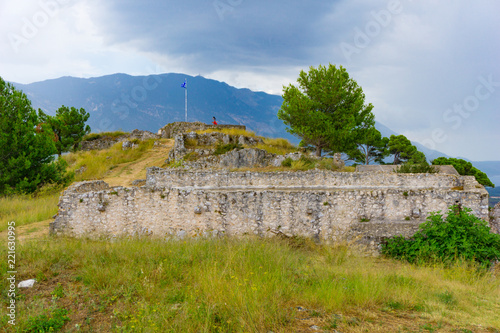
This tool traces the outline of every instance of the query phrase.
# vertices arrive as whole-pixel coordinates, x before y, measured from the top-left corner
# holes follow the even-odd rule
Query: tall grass
[[[59,191],[53,191],[39,196],[25,195],[18,195],[6,197],[0,197],[0,231],[7,230],[7,222],[14,221],[16,226],[20,226],[49,219],[55,214],[56,214],[58,209],[57,204],[59,200]]]
[[[293,145],[286,139],[282,138],[263,138],[264,144],[259,144],[255,147],[261,149],[268,151],[267,152],[279,155],[284,155],[290,153],[297,152],[298,148]]]
[[[63,156],[72,171],[81,169],[85,171],[76,174],[75,179],[77,181],[103,178],[110,170],[119,164],[137,160],[144,156],[153,146],[155,139],[143,141],[138,141],[138,147],[133,149],[122,150],[122,142],[117,143],[108,149],[104,150],[81,151]]]
[[[256,132],[241,129],[237,128],[223,128],[221,129],[212,129],[200,130],[196,131],[197,134],[212,133],[221,133],[229,135],[239,136],[242,135],[244,136],[257,138],[258,136],[254,133]]]
[[[122,136],[127,134],[126,132],[120,131],[116,131],[112,132],[106,132],[94,133],[90,133],[86,135],[83,137],[83,141],[91,141],[103,138],[103,137],[107,137],[114,138]]]
[[[320,246],[308,241],[300,242],[271,239],[210,239],[165,241],[144,239],[118,240],[114,242],[70,239],[59,238],[55,241],[42,240],[19,246],[19,279],[38,277],[51,294],[30,293],[18,301],[19,323],[25,322],[27,317],[42,314],[44,308],[34,304],[65,306],[73,316],[67,328],[81,323],[84,330],[134,332],[151,331],[174,332],[296,332],[298,306],[314,311],[323,324],[335,314],[345,315],[338,323],[340,331],[354,332],[347,319],[350,313],[396,312],[417,314],[412,320],[438,320],[455,327],[471,324],[500,327],[500,318],[495,311],[500,307],[500,281],[488,273],[480,272],[460,264],[452,268],[434,267],[417,267],[381,259],[375,259],[355,254],[349,248]],[[84,319],[101,315],[108,319],[87,324]],[[54,302],[53,297],[58,282],[65,288],[56,292],[62,296]],[[361,317],[364,327],[376,325]],[[8,283],[3,278],[2,288]]]

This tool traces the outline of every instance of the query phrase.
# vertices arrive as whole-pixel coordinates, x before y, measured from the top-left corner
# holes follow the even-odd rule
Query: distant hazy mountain
[[[83,108],[91,114],[88,123],[94,132],[119,130],[130,131],[135,128],[155,132],[166,124],[176,121],[185,121],[185,89],[180,86],[187,78],[188,96],[188,121],[199,121],[211,124],[214,115],[220,124],[241,124],[260,135],[271,137],[285,137],[295,143],[300,141],[286,132],[286,127],[276,116],[283,101],[281,96],[232,87],[225,83],[198,76],[194,77],[183,74],[167,74],[144,76],[132,76],[124,74],[117,74],[88,79],[69,77],[64,77],[25,85],[14,83],[16,87],[24,91],[30,99],[34,108],[39,108],[49,114],[54,115],[56,110],[63,105]],[[500,180],[494,177],[500,174],[500,162],[474,162],[474,165],[488,174],[494,183],[499,184]],[[442,156],[448,156],[443,153],[429,149],[417,142],[413,142],[430,160]],[[377,121],[376,126],[384,136],[388,137],[393,134],[398,134]]]
[[[85,108],[91,115],[88,123],[94,132],[118,130],[130,131],[136,128],[155,132],[164,125],[176,121],[185,121],[185,89],[180,86],[187,78],[188,96],[188,121],[199,121],[211,123],[214,115],[219,123],[243,124],[262,135],[275,137],[283,134],[285,128],[282,122],[277,119],[276,114],[282,102],[282,97],[259,92],[254,92],[247,89],[238,89],[218,81],[206,79],[200,76],[193,77],[182,74],[168,74],[145,76],[131,76],[123,74],[116,74],[107,76],[87,79],[67,77],[24,85],[14,84],[18,88],[23,90],[31,100],[35,108],[40,108],[48,114],[53,114],[62,105]]]

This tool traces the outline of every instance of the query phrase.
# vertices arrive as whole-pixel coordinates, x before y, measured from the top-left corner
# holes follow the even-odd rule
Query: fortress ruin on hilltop
[[[476,216],[488,221],[488,192],[473,177],[447,173],[427,174],[404,174],[380,171],[339,172],[326,170],[263,172],[253,171],[230,171],[234,168],[257,166],[281,165],[286,156],[273,154],[251,147],[259,143],[258,138],[218,133],[197,134],[201,123],[175,123],[162,127],[157,136],[175,138],[175,144],[166,161],[179,166],[175,168],[149,168],[144,186],[111,187],[103,181],[84,181],[70,186],[60,198],[58,215],[50,227],[50,233],[79,237],[114,237],[136,235],[160,237],[179,237],[237,235],[251,234],[265,237],[281,233],[288,236],[304,236],[327,242],[342,238],[358,239],[365,244],[376,245],[385,238],[399,234],[411,236],[432,211],[446,211],[449,206],[457,204],[470,208]],[[231,142],[246,145],[246,149],[234,150],[215,156],[211,153],[214,145]],[[498,233],[498,222],[491,221],[491,228]],[[285,155],[292,159],[300,159],[300,153]],[[194,154],[198,157],[193,161],[186,157]]]

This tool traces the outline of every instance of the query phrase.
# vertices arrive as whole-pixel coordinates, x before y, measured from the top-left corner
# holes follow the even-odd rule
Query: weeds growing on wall
[[[239,150],[244,148],[243,147],[241,144],[237,143],[233,143],[223,144],[219,143],[216,147],[213,154],[216,155],[221,155],[233,150],[235,149]]]
[[[351,171],[344,168],[343,169],[334,163],[333,159],[329,158],[315,159],[304,156],[301,156],[299,160],[294,160],[290,158],[286,158],[286,159],[282,161],[281,166],[284,167],[288,167],[293,170],[304,171],[314,169],[314,168],[335,171],[339,171],[342,169],[342,171]]]
[[[284,155],[289,153],[293,153],[297,151],[297,147],[296,147],[287,140],[283,138],[264,138],[263,140],[264,142],[255,146],[255,148],[264,150],[270,153],[278,155]]]
[[[489,267],[493,261],[500,259],[500,235],[492,233],[486,222],[473,215],[470,209],[457,205],[450,207],[446,218],[439,212],[431,213],[426,222],[420,225],[419,231],[409,239],[399,236],[391,238],[382,246],[382,253],[389,257],[407,261],[411,263],[424,264],[432,262],[442,262],[448,264],[458,260],[462,260],[475,262],[484,267]]]
[[[237,136],[241,136],[241,135],[249,137],[257,138],[258,137],[254,132],[246,130],[239,128],[215,128],[217,129],[212,129],[200,130],[196,131],[197,134],[212,133],[221,133],[229,135]]]

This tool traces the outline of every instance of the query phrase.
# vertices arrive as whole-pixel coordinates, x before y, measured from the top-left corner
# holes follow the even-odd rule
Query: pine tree
[[[50,128],[45,124],[40,124],[40,115],[32,108],[31,103],[25,94],[15,89],[11,84],[5,82],[0,76],[0,194],[19,192],[29,193],[35,191],[41,184],[52,182],[63,182],[67,180],[64,175],[65,167],[65,161],[53,162],[56,151],[55,144],[51,135]]]
[[[334,153],[346,151],[352,148],[355,142],[354,130],[361,126],[368,126],[374,123],[371,104],[365,105],[365,96],[362,90],[342,66],[338,68],[331,64],[327,67],[321,65],[317,68],[311,67],[308,73],[301,71],[298,80],[298,87],[291,84],[283,89],[283,97],[284,101],[278,113],[278,118],[284,121],[289,127],[288,132],[301,138],[303,144],[315,146],[317,156],[321,156],[323,150],[327,149]]]

